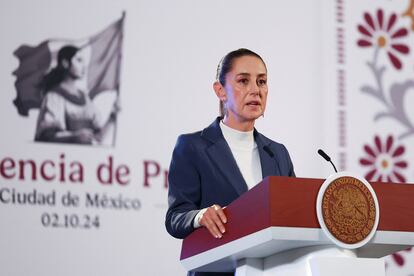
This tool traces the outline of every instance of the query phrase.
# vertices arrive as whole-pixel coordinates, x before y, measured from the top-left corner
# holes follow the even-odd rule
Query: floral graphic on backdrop
[[[382,9],[378,9],[375,16],[372,15],[368,12],[364,13],[364,24],[358,24],[358,30],[361,35],[356,44],[360,47],[365,48],[369,47],[373,48],[373,56],[372,60],[366,63],[373,75],[376,84],[366,84],[362,86],[361,91],[366,94],[374,98],[384,105],[384,109],[375,115],[374,121],[389,118],[393,119],[405,127],[405,132],[398,134],[400,139],[410,136],[414,134],[414,124],[410,118],[404,104],[407,93],[410,89],[414,88],[414,80],[410,79],[402,82],[395,82],[390,85],[389,91],[386,90],[384,83],[384,76],[387,69],[394,69],[401,70],[403,67],[403,62],[400,58],[404,57],[410,53],[410,48],[406,43],[406,39],[408,35],[408,29],[398,25],[398,16],[393,12],[389,17],[385,16]],[[393,66],[388,68],[386,66],[378,64],[378,57],[381,53],[385,53]]]
[[[385,77],[387,73],[392,71],[403,77],[401,72],[414,69],[408,64],[412,59],[412,46],[409,42],[411,32],[414,32],[414,0],[409,0],[407,10],[400,12],[385,12],[380,8],[373,12],[366,11],[362,16],[362,20],[357,25],[358,37],[356,44],[362,50],[372,52],[372,58],[365,63],[373,78],[361,86],[361,92],[380,103],[383,107],[374,114],[373,121],[378,123],[385,119],[392,120],[399,125],[397,132],[382,138],[378,134],[373,135],[373,142],[363,144],[363,153],[358,163],[365,169],[365,178],[370,181],[400,182],[406,182],[407,169],[409,165],[407,161],[409,155],[405,154],[407,149],[403,142],[408,137],[414,135],[414,118],[409,117],[407,97],[409,91],[414,92],[414,75],[411,71],[411,78],[388,81]],[[413,251],[409,249],[395,253],[385,262],[388,267],[389,261],[401,267],[414,256],[405,256]],[[379,57],[384,57],[382,65]]]
[[[403,253],[411,252],[412,250],[412,248],[410,248],[403,250],[403,251],[392,254],[391,256],[395,263],[399,266],[403,266],[405,264],[406,260],[404,257]]]
[[[357,42],[360,47],[374,47],[376,52],[375,55],[378,55],[379,50],[385,51],[389,58],[393,66],[397,69],[402,69],[402,64],[398,56],[399,54],[406,55],[411,51],[408,46],[400,40],[408,35],[408,31],[405,27],[396,27],[397,15],[393,12],[388,18],[384,18],[384,13],[382,9],[377,10],[376,17],[374,17],[368,13],[364,13],[365,25],[358,25],[358,29],[362,36]]]
[[[408,164],[403,158],[403,155],[405,151],[405,147],[403,145],[399,145],[394,142],[393,136],[389,135],[386,140],[381,141],[380,136],[375,136],[373,146],[367,144],[363,146],[366,156],[360,159],[360,164],[368,168],[368,172],[365,174],[365,178],[370,181],[404,182],[406,182],[406,178],[402,173],[403,169],[407,168]]]

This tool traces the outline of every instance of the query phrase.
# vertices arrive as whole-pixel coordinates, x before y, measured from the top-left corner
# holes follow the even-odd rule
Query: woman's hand
[[[227,219],[223,211],[223,208],[216,204],[215,204],[210,207],[209,206],[201,217],[200,216],[199,223],[200,225],[206,227],[212,235],[216,238],[221,238],[223,233],[225,233],[225,229],[224,224],[227,223]]]
[[[111,111],[110,110],[109,120],[114,120],[117,114],[121,111],[121,107],[119,99],[119,97],[117,97],[113,104]]]
[[[87,128],[81,128],[83,129],[76,130],[74,133],[74,137],[76,141],[76,143],[87,144],[92,144],[95,138],[95,134],[94,133],[91,129]]]

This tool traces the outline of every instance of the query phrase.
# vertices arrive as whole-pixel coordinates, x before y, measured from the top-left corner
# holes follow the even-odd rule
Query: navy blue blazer
[[[185,238],[194,230],[193,223],[194,218],[200,209],[216,204],[225,207],[249,189],[241,173],[219,126],[220,116],[213,123],[202,131],[179,136],[173,152],[168,178],[169,183],[168,198],[168,208],[165,223],[168,233],[177,238]],[[282,176],[295,176],[293,166],[288,152],[285,146],[269,139],[254,129],[254,138],[258,148],[262,170],[263,178],[271,175]]]

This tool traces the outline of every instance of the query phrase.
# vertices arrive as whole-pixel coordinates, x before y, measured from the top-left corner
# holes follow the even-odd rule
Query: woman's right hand
[[[225,228],[224,224],[227,223],[227,219],[222,207],[216,204],[212,205],[213,206],[208,207],[204,214],[200,217],[199,222],[200,225],[206,227],[212,235],[216,238],[221,238],[222,236],[225,232]]]

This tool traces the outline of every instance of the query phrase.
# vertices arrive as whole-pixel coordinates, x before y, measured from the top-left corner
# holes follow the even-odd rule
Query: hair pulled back
[[[257,58],[261,60],[265,66],[266,68],[266,65],[261,56],[254,52],[246,48],[241,48],[236,50],[235,50],[228,53],[223,57],[218,65],[216,75],[216,80],[223,86],[225,86],[225,78],[227,73],[232,70],[233,65],[235,60],[238,58],[245,56],[252,56]],[[226,113],[224,104],[221,100],[220,102],[220,115],[223,119]]]

